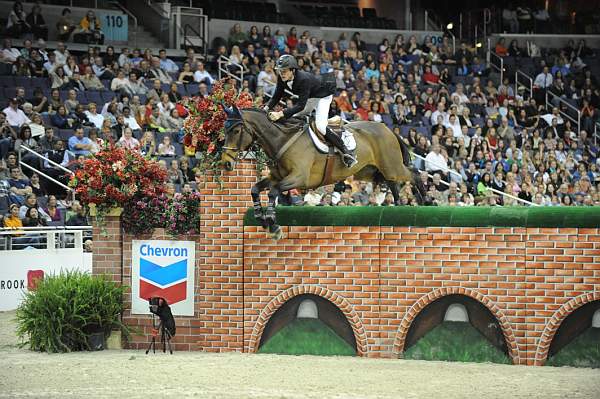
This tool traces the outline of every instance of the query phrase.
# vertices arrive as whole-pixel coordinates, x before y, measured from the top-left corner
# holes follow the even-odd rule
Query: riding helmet
[[[276,64],[276,68],[279,69],[298,69],[299,67],[295,57],[291,55],[285,54],[281,56],[277,60]]]

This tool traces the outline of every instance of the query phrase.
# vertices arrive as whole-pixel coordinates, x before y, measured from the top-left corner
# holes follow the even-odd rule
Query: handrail
[[[577,115],[577,120],[576,120],[565,112],[563,112],[558,106],[559,113],[573,122],[577,124],[577,131],[579,132],[581,125],[581,111],[577,108],[566,101],[562,98],[553,93],[549,90],[546,90],[545,103],[546,101],[546,107],[549,107],[550,103],[549,99],[549,95],[554,98],[558,99],[559,103],[563,104],[575,111]],[[551,105],[554,107],[554,104]]]
[[[600,128],[599,130],[600,124],[600,122],[596,122],[594,125],[594,145],[598,146],[597,145],[597,142],[598,136],[600,133]]]
[[[44,177],[56,184],[60,186],[68,191],[73,191],[73,189],[72,188],[67,186],[55,179],[46,174],[39,170],[31,166],[24,162],[23,162],[19,165],[23,166]]]
[[[490,40],[488,38],[488,55],[487,60],[489,64],[490,65],[494,68],[499,71],[500,75],[500,82],[502,83],[504,79],[503,80],[504,68],[504,62],[503,58],[491,50]],[[500,62],[500,66],[499,67],[492,62],[491,57],[492,56],[493,56],[497,58]]]
[[[23,226],[21,227],[0,227],[0,234],[10,233],[14,233],[16,231],[46,231],[67,230],[75,231],[80,230],[85,231],[93,229],[93,226]]]
[[[222,72],[231,77],[237,80],[242,84],[243,82],[243,66],[237,63],[233,62],[227,57],[221,54],[218,59],[218,75],[220,80],[222,77]],[[227,65],[233,65],[240,69],[240,77],[232,73],[227,69]],[[222,66],[225,64],[225,67]]]
[[[42,159],[55,166],[61,169],[65,172],[73,175],[75,173],[74,172],[57,163],[46,157],[28,147],[24,145],[21,145],[21,149],[22,148],[33,154],[37,157]]]
[[[189,24],[185,24],[183,28],[184,40],[185,41],[183,42],[188,41],[187,36],[187,32],[188,28],[190,30],[197,35],[197,37],[201,39],[202,40],[205,51],[206,52],[207,45],[208,43],[206,39],[191,25]]]
[[[119,8],[122,11],[132,19],[134,23],[134,29],[135,27],[134,34],[134,47],[137,47],[137,42],[138,26],[138,20],[136,16],[119,2],[115,0],[112,4]]]
[[[531,77],[525,73],[519,70],[518,69],[515,73],[515,96],[518,91],[519,79],[519,75],[521,75],[526,78],[529,82],[529,87],[525,89],[529,89],[530,99],[533,95],[533,81],[532,77]]]
[[[438,167],[442,170],[446,170],[450,173],[462,178],[462,175],[449,167],[441,165],[431,161],[428,161],[423,157],[411,151],[411,154],[417,158],[418,158],[437,167]],[[517,201],[525,203],[532,206],[539,206],[539,205],[523,199],[517,197],[510,194],[505,193],[490,187],[487,187],[487,190],[489,190],[500,195],[509,197]],[[448,185],[445,181],[441,180]]]

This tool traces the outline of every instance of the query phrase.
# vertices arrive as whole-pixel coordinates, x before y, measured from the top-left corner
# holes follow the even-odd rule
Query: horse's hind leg
[[[254,212],[254,217],[261,223],[262,227],[266,229],[268,227],[268,223],[263,212],[260,200],[260,193],[265,190],[270,186],[271,182],[269,178],[265,177],[252,186],[251,190],[251,194],[253,202]]]
[[[395,182],[387,180],[386,183],[390,190],[393,196],[395,205],[400,205],[400,197],[398,188],[398,184]]]

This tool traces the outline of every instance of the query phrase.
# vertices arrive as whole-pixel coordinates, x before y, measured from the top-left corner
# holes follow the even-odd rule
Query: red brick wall
[[[186,238],[196,240],[196,316],[177,318],[176,349],[214,351],[256,351],[263,330],[272,314],[291,297],[305,293],[320,295],[335,303],[348,319],[355,333],[359,355],[373,357],[401,357],[407,332],[416,315],[431,302],[445,295],[464,294],[481,302],[498,319],[509,348],[509,353],[515,364],[543,364],[551,341],[560,324],[569,313],[585,303],[600,299],[600,229],[408,227],[334,227],[328,226],[284,227],[284,239],[274,243],[259,227],[243,226],[242,217],[250,203],[249,189],[256,180],[253,164],[243,163],[223,179],[222,190],[217,182],[206,183],[202,189],[203,199],[200,235]],[[116,221],[109,220],[110,241],[95,234],[94,272],[107,271],[127,284],[131,282],[131,236],[121,237]],[[133,338],[130,347],[147,346],[150,322],[148,317],[139,318],[125,312],[126,323],[144,328],[144,334]],[[158,230],[152,239],[164,239],[164,233]]]

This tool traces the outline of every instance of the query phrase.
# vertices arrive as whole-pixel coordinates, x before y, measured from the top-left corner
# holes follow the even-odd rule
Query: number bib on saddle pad
[[[314,144],[316,149],[323,154],[327,154],[329,151],[329,144],[322,138],[320,134],[315,133],[314,125],[310,123],[307,128],[310,137]],[[341,135],[342,140],[344,144],[348,150],[352,151],[356,149],[356,142],[353,133],[347,129],[343,128]]]

